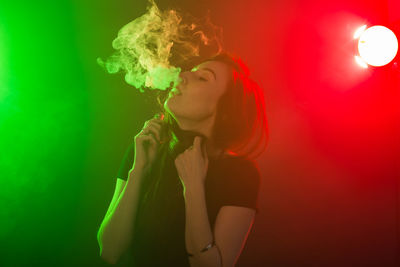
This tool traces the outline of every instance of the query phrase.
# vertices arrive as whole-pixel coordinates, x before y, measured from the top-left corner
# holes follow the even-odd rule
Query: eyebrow
[[[214,75],[214,79],[216,80],[216,76],[215,72],[211,69],[206,67],[202,68],[198,68],[201,70],[206,70],[210,72]]]

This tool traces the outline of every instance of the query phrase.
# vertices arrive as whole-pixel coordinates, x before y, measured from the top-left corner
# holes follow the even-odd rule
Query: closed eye
[[[194,67],[191,71],[192,72],[198,72],[199,70],[211,72],[214,76],[215,81],[216,80],[216,76],[214,71],[213,70],[209,68],[205,68],[199,69],[198,67]],[[209,80],[199,76],[199,79],[204,81],[208,81]]]
[[[201,80],[205,82],[209,80],[199,75],[197,75],[199,80]],[[198,71],[194,71],[196,73],[200,72],[197,70]],[[192,71],[193,73],[193,70],[195,70],[195,67]]]

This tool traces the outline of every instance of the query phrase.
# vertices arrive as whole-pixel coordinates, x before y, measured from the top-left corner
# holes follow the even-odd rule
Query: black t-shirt
[[[186,254],[184,234],[185,230],[185,207],[182,184],[178,175],[174,162],[175,157],[171,156],[165,159],[165,167],[157,191],[153,190],[153,201],[148,204],[139,204],[133,242],[131,249],[134,262],[138,266],[190,266]],[[231,155],[224,158],[216,159],[209,159],[208,171],[205,182],[205,193],[208,216],[212,232],[219,209],[223,206],[230,205],[252,208],[258,213],[258,205],[257,201],[261,178],[258,166],[256,162],[245,157]],[[135,149],[134,142],[127,148],[119,169],[117,177],[126,180],[129,172],[133,165]],[[193,143],[193,134],[189,139],[188,144]],[[142,201],[144,192],[141,192],[140,201]],[[187,145],[180,150],[186,149]]]

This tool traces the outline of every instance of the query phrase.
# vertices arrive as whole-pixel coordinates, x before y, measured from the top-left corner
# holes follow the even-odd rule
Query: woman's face
[[[190,71],[185,71],[180,74],[182,81],[176,88],[181,92],[179,93],[170,92],[167,99],[164,103],[164,107],[173,117],[198,121],[203,120],[214,115],[216,111],[217,104],[220,97],[225,91],[230,77],[230,70],[227,64],[219,61],[206,61],[196,66]]]

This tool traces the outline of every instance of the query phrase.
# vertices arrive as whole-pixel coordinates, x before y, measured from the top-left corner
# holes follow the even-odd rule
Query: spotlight
[[[374,26],[369,28],[365,25],[356,30],[354,37],[355,39],[359,38],[358,42],[358,46],[359,56],[355,57],[356,62],[361,66],[365,68],[368,65],[379,67],[379,66],[383,66],[391,62],[395,57],[397,53],[398,49],[398,42],[395,34],[391,30],[386,27],[382,26]]]

